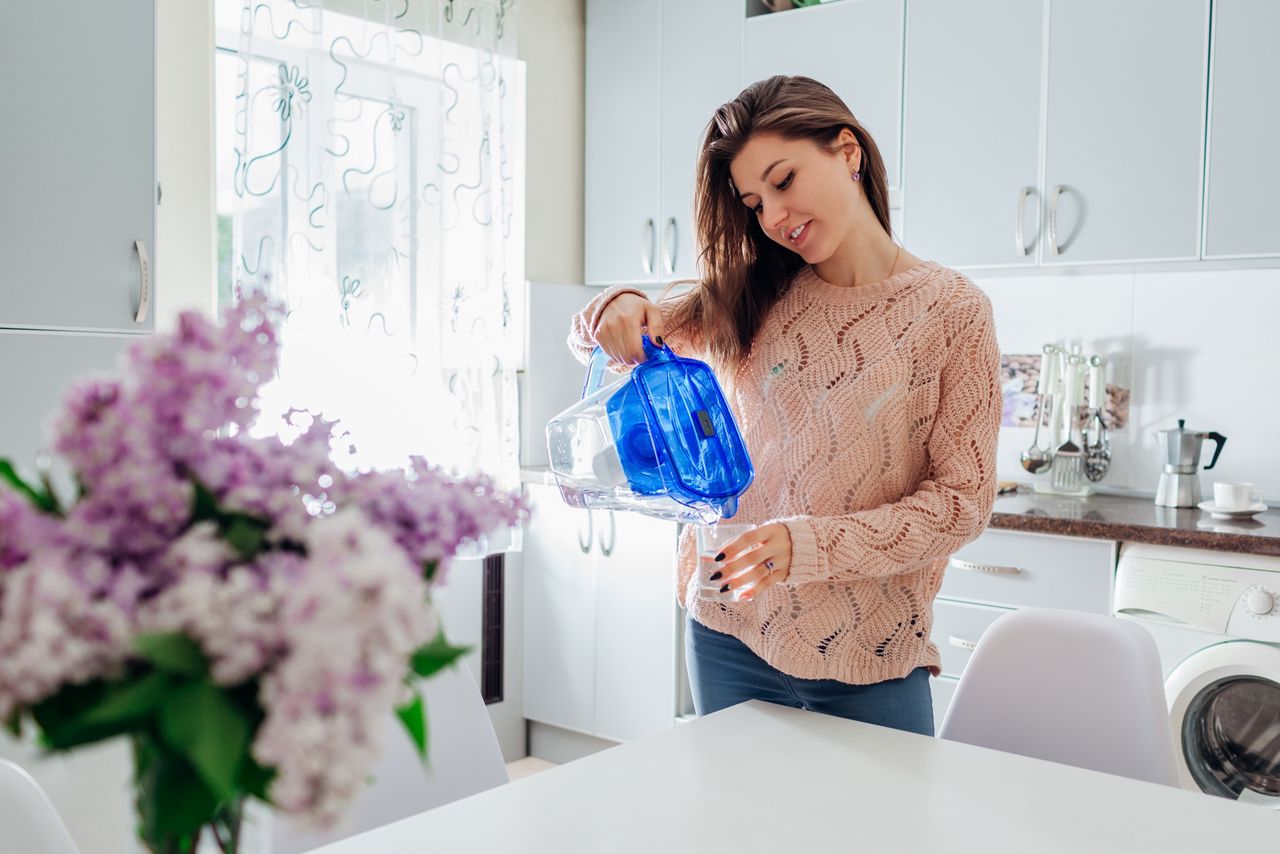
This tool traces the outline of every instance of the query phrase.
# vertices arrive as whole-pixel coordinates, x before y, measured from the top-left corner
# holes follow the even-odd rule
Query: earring
[[[856,182],[860,180],[860,171],[854,171],[851,175],[851,179]]]

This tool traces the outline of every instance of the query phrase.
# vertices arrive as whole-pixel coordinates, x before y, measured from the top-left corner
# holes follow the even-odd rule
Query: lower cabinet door
[[[1004,614],[1010,613],[1012,609],[998,608],[935,599],[934,608],[934,621],[931,638],[939,650],[943,675],[959,679],[977,643],[989,625]]]
[[[677,524],[630,513],[596,511],[596,584],[595,735],[617,741],[628,741],[673,727],[677,711],[677,607],[674,594]]]
[[[563,502],[556,487],[526,483],[526,490],[534,508],[526,525],[524,541],[524,616],[523,693],[525,718],[589,734],[595,731],[595,587],[589,526],[605,513],[571,508]]]

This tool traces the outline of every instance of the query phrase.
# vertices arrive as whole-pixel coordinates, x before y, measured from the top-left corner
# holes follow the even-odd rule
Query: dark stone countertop
[[[1169,508],[1157,506],[1151,498],[1110,495],[1095,495],[1085,498],[1077,498],[1021,492],[997,497],[990,521],[990,528],[1006,530],[1207,549],[1221,551],[1280,556],[1280,510],[1273,507],[1252,517],[1233,519],[1218,519],[1196,508]]]

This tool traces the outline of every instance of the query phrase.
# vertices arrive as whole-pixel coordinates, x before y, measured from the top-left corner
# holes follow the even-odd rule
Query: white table
[[[629,852],[861,852],[1071,852],[1157,852],[1280,851],[1280,814],[1191,792],[753,701],[322,848],[323,854],[434,854],[438,852],[485,852],[625,854]]]

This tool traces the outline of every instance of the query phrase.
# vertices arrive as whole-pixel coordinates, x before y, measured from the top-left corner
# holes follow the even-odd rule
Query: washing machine
[[[1272,557],[1127,543],[1121,548],[1115,583],[1114,614],[1143,625],[1156,640],[1164,673],[1166,697],[1178,751],[1180,775],[1185,788],[1280,810],[1280,557]]]

